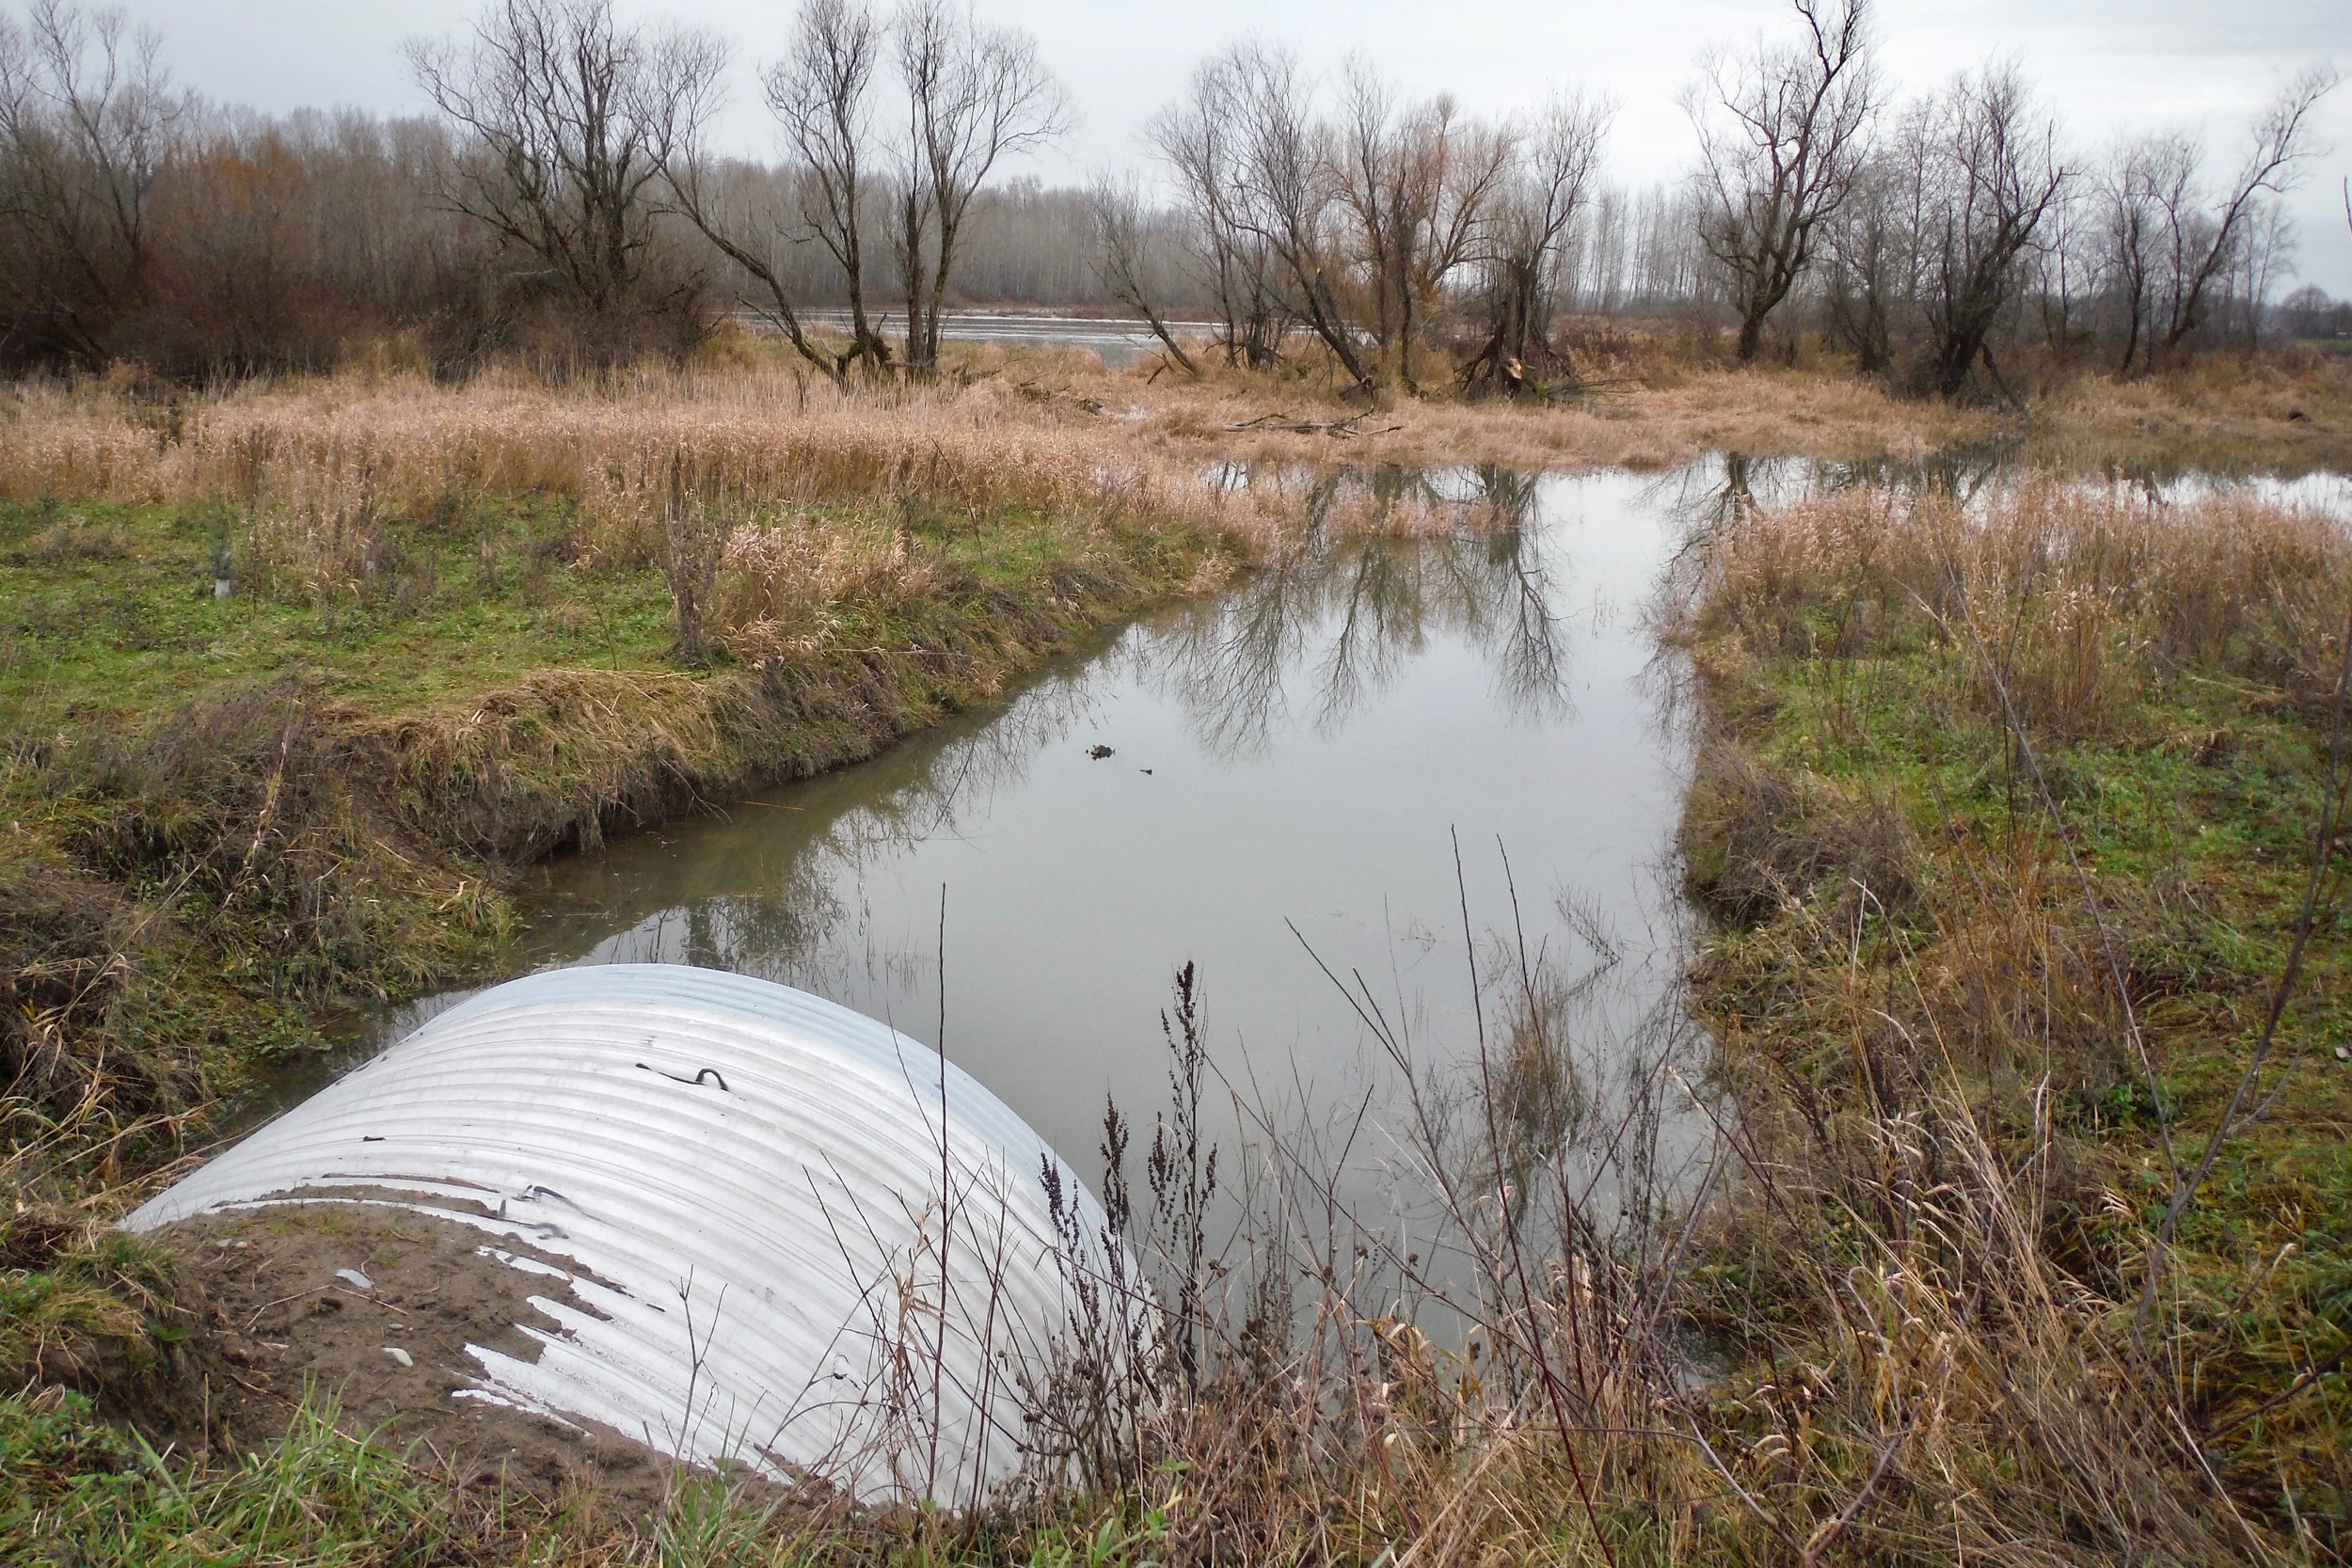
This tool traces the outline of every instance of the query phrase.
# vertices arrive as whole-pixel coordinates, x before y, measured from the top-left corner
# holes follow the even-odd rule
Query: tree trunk
[[[1760,350],[1765,317],[1761,312],[1743,316],[1737,341],[1737,359],[1741,364],[1753,363]]]

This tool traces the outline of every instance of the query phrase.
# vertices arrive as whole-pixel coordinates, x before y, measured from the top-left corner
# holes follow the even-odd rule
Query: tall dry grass
[[[2019,1164],[2014,1130],[1987,1124],[1973,1083],[1932,1058],[1874,1097],[1735,1072],[1708,1101],[1716,1152],[1628,1227],[1596,1193],[1657,1157],[1655,1097],[1691,1098],[1693,1085],[1661,1057],[1635,1078],[1629,1097],[1566,1105],[1584,1060],[1561,1032],[1568,1017],[1533,966],[1502,974],[1493,1026],[1464,1065],[1415,1064],[1404,1119],[1375,1131],[1409,1152],[1410,1186],[1437,1197],[1404,1242],[1394,1211],[1349,1205],[1328,1163],[1335,1144],[1271,1125],[1239,1165],[1252,1182],[1248,1220],[1200,1265],[1185,1216],[1183,1118],[1153,1129],[1148,1194],[1109,1190],[1167,1303],[1197,1303],[1147,1323],[1134,1354],[1081,1360],[1123,1375],[1084,1409],[1120,1438],[1099,1450],[1088,1477],[1119,1518],[1152,1521],[1151,1561],[1677,1563],[1972,1560],[2009,1563],[2288,1561],[2323,1554],[2238,1513],[2165,1387],[2101,1329],[2109,1309],[2051,1259],[2052,1158]],[[1052,1492],[1004,1531],[1016,1542],[1071,1502]],[[1887,1002],[1860,989],[1844,1000],[1857,1026]],[[1124,1152],[1115,1122],[1104,1152]]]
[[[485,375],[459,387],[362,374],[175,395],[162,410],[145,388],[103,381],[15,385],[0,406],[0,499],[167,506],[209,517],[221,554],[252,589],[293,603],[414,606],[436,596],[446,546],[497,549],[493,514],[518,504],[554,503],[563,521],[525,544],[527,574],[558,562],[592,572],[660,568],[679,607],[678,641],[696,663],[706,630],[719,652],[752,660],[820,641],[859,596],[886,610],[937,592],[937,560],[911,546],[911,525],[1012,515],[1049,524],[1073,563],[1103,554],[1104,530],[1206,535],[1238,555],[1262,551],[1309,519],[1323,533],[1436,531],[1454,526],[1460,508],[1413,484],[1333,484],[1318,473],[1353,451],[1232,439],[1262,461],[1215,455],[1228,437],[1183,438],[1183,411],[1120,409],[996,372],[963,385],[841,388],[778,368],[734,364],[684,372],[646,369],[556,388],[519,375]]]
[[[2106,921],[2027,803],[2013,835],[1947,846],[1894,801],[1788,773],[1743,750],[1730,718],[1692,796],[1693,859],[1733,932],[1699,977],[1724,1039],[1721,1082],[1703,1096],[1661,1056],[1623,1103],[1587,1094],[1594,1054],[1542,959],[1515,950],[1485,980],[1491,1022],[1450,1068],[1369,1017],[1409,1086],[1394,1142],[1430,1226],[1418,1247],[1346,1196],[1327,1143],[1277,1129],[1221,1166],[1251,1222],[1231,1244],[1202,1239],[1207,1165],[1179,1026],[1178,1102],[1112,1189],[1123,1241],[1152,1262],[1164,1315],[1128,1313],[1115,1289],[1076,1332],[1097,1381],[1039,1393],[1129,1556],[1165,1560],[1670,1561],[1977,1559],[2000,1563],[2329,1560],[2343,1537],[2280,1514],[2264,1462],[2323,1473],[2326,1423],[2269,1412],[2250,1461],[2241,1419],[2266,1399],[2239,1377],[2217,1406],[2209,1317],[2169,1275],[2153,1337],[2130,1323],[2151,1242],[2113,1160],[2066,1123],[2068,1097],[2137,1082],[2159,1049],[2116,974]],[[384,516],[430,526],[494,495],[556,495],[577,509],[576,550],[614,564],[659,560],[673,498],[688,489],[729,512],[711,584],[715,636],[766,670],[753,723],[686,677],[553,676],[460,716],[383,719],[317,736],[293,693],[222,719],[236,745],[190,746],[125,773],[141,810],[98,824],[98,849],[280,921],[306,963],[412,941],[339,925],[343,840],[303,838],[285,782],[371,776],[392,787],[349,817],[413,811],[444,841],[520,854],[674,805],[757,750],[820,766],[891,692],[867,664],[840,680],[807,660],[844,603],[925,589],[905,508],[1028,508],[1252,532],[1292,516],[1298,491],[1200,462],[1211,450],[1285,457],[1341,444],[1225,433],[1265,401],[1261,388],[1210,385],[1126,418],[1010,384],[842,397],[769,372],[727,371],[560,392],[488,380],[453,390],[396,380],[242,388],[158,417],[112,392],[19,388],[0,451],[0,494],[239,507],[295,595],[366,577]],[[1979,504],[1868,490],[1732,514],[1704,550],[1687,635],[1722,685],[1720,714],[1758,694],[1740,670],[1799,661],[1851,672],[1915,655],[1939,662],[1959,721],[2038,747],[2108,740],[2151,688],[2228,674],[2307,716],[2328,708],[2352,569],[2341,528],[2319,516],[2224,498],[2172,508],[2063,483],[2030,483]],[[1601,408],[1538,413],[1513,428],[1534,452],[1679,451],[1738,420],[1866,418],[1870,393],[1774,411],[1764,376],[1677,388],[1690,417],[1661,434]],[[1716,1163],[1629,1231],[1594,1195],[1643,1182],[1660,1101],[1703,1103],[1717,1126]],[[921,1556],[1003,1559],[1082,1509],[1058,1491],[978,1530],[915,1524]],[[74,1053],[49,1034],[26,1033],[23,1058],[66,1074],[26,1110],[73,1138]],[[1350,455],[1494,440],[1486,413],[1447,411]],[[1444,505],[1362,493],[1332,526],[1434,526]],[[97,954],[119,949],[112,904],[64,911]]]
[[[519,376],[484,376],[455,388],[403,377],[350,375],[177,396],[164,414],[143,391],[107,382],[15,385],[0,404],[0,499],[166,506],[207,514],[239,576],[260,592],[300,604],[422,602],[435,596],[443,545],[469,546],[500,507],[552,501],[564,521],[528,546],[538,571],[556,561],[594,572],[661,567],[681,603],[680,641],[697,641],[706,619],[721,649],[746,657],[820,636],[838,600],[863,593],[912,602],[937,589],[936,572],[905,537],[916,522],[1016,515],[1051,525],[1073,562],[1103,553],[1103,531],[1194,533],[1244,555],[1264,548],[1311,513],[1319,529],[1398,533],[1453,526],[1453,512],[1406,487],[1346,486],[1326,495],[1290,451],[1255,467],[1218,461],[1140,420],[998,375],[963,386],[838,389],[783,370],[736,365],[693,372],[644,371],[558,389]]]
[[[2145,684],[2226,673],[2265,684],[2315,709],[2329,701],[2343,655],[2346,596],[2352,594],[2352,537],[2344,521],[2317,508],[2280,504],[2240,490],[2192,493],[2178,502],[2128,487],[2026,477],[1971,505],[1955,496],[1866,487],[1750,517],[1707,541],[1695,634],[1735,638],[1748,651],[1795,659],[1852,659],[1934,645],[1988,654],[1970,666],[1972,690],[1995,719],[2001,687],[2037,732],[2081,736],[2126,715]]]
[[[1963,497],[1871,487],[1723,513],[1704,545],[1682,636],[1705,671],[1715,731],[1687,809],[1692,886],[1729,925],[1701,964],[1745,1169],[1715,1253],[1741,1288],[1701,1291],[1697,1313],[1773,1372],[1740,1402],[1791,1480],[1842,1449],[1842,1474],[1877,1478],[1851,1521],[1883,1554],[2008,1560],[2336,1561],[2348,1548],[2342,1390],[2312,1371],[2343,1354],[2326,1243],[2299,1215],[2332,1190],[2301,1162],[2331,1145],[2343,1098],[2277,1039],[2281,1008],[2315,1006],[2304,957],[2341,926],[2340,824],[2352,534],[2343,518],[2244,494],[2191,490],[2169,502],[2147,491],[2027,477]],[[2181,841],[2202,822],[2260,837],[2283,825],[2287,863],[2201,864]]]
[[[407,378],[352,377],[247,386],[183,401],[165,424],[141,402],[101,384],[17,386],[9,390],[0,458],[0,497],[180,504],[217,499],[310,509],[360,497],[411,514],[492,495],[552,495],[574,499],[592,515],[667,479],[679,453],[703,483],[723,483],[776,504],[918,499],[930,504],[978,509],[1016,505],[1184,517],[1215,495],[1187,464],[1163,458],[1099,419],[1064,413],[1005,384],[843,392],[778,371],[735,368],[704,372],[643,372],[599,388],[552,388],[522,378],[485,376],[457,388]]]
[[[1201,1258],[1188,978],[1179,988],[1175,1113],[1152,1128],[1138,1191],[1125,1188],[1131,1134],[1106,1123],[1109,1209],[1160,1290],[1142,1329],[1101,1307],[1076,1337],[1118,1340],[1116,1386],[1060,1407],[1121,1520],[1152,1520],[1151,1557],[1171,1561],[2280,1563],[2343,1560],[2341,1410],[2325,1302],[2264,1302],[2293,1336],[2293,1356],[2251,1376],[2212,1295],[2215,1256],[2149,1271],[2165,1243],[2139,1196],[2144,1125],[2121,1144],[2082,1108],[2147,1073],[2179,1074],[2214,1043],[2154,1005],[2140,965],[2116,966],[2134,884],[2077,872],[2065,845],[2093,827],[2026,800],[2003,828],[1913,821],[1924,785],[1890,768],[1873,795],[1751,751],[1763,669],[1831,688],[1893,660],[1917,663],[1943,702],[1944,744],[1988,751],[2132,745],[2169,685],[2247,682],[2322,736],[2344,701],[2342,620],[2352,609],[2352,548],[2340,520],[2241,497],[2201,496],[2169,507],[2114,491],[2029,481],[1977,499],[1869,490],[1724,513],[1679,630],[1708,671],[1717,733],[1701,765],[1687,828],[1700,895],[1726,922],[1695,977],[1719,1049],[1708,1092],[1655,1051],[1618,1096],[1596,1093],[1597,1041],[1568,1004],[1580,989],[1505,939],[1487,953],[1481,1029],[1462,1062],[1406,1037],[1355,977],[1341,982],[1406,1087],[1374,1136],[1406,1176],[1388,1202],[1350,1193],[1332,1160],[1363,1128],[1305,1133],[1258,1113],[1259,1144],[1216,1169],[1248,1188],[1233,1242]],[[1711,1159],[1661,1190],[1659,1101],[1694,1105],[1712,1128]],[[2264,1288],[2263,1258],[2219,1258],[2242,1315]],[[1828,745],[1860,747],[1873,716],[1831,705]],[[1595,1195],[1615,1181],[1650,1194],[1630,1227]],[[2151,1333],[2134,1328],[2142,1278],[2158,1279]],[[2186,1164],[2199,1101],[2169,1111]]]
[[[254,1038],[310,1039],[309,1009],[450,980],[494,950],[508,927],[500,872],[515,862],[866,755],[1152,598],[1216,578],[1307,515],[1328,531],[1451,527],[1460,507],[1407,487],[1319,486],[1311,475],[1239,472],[1128,439],[1109,422],[1009,383],[843,395],[779,372],[739,369],[615,377],[594,388],[484,378],[461,388],[361,376],[157,398],[116,382],[13,386],[0,413],[0,496],[44,503],[28,559],[106,564],[126,539],[211,533],[217,561],[189,591],[233,574],[231,617],[247,595],[319,608],[326,677],[292,668],[251,682],[217,682],[200,655],[175,665],[150,710],[122,712],[109,687],[27,683],[0,755],[0,1112],[44,1158],[8,1166],[9,1189],[41,1204],[160,1160],[249,1067]],[[333,684],[410,613],[467,599],[464,561],[478,544],[484,579],[560,570],[580,597],[642,592],[658,570],[677,609],[676,669],[649,649],[608,668],[545,669],[467,691],[462,615],[424,623],[428,650],[459,673],[456,695],[353,698]],[[120,528],[79,515],[105,501],[179,512]]]
[[[1263,464],[1669,467],[1723,450],[1851,461],[2004,445],[2065,468],[2312,466],[2352,454],[2352,401],[2341,365],[2197,361],[2175,374],[2125,384],[2072,374],[2056,381],[2028,421],[2001,409],[1909,401],[1832,370],[1723,367],[1695,349],[1617,343],[1606,334],[1593,345],[1597,373],[1587,393],[1560,403],[1477,403],[1435,396],[1370,411],[1312,374],[1214,372],[1197,379],[1105,369],[1089,354],[976,350],[953,379],[924,387],[838,388],[752,353],[677,369],[645,366],[557,388],[508,369],[453,386],[367,371],[193,392],[118,379],[15,383],[0,394],[0,498],[179,502],[213,498],[315,510],[365,485],[382,505],[410,511],[490,493],[592,497],[683,450],[775,501],[828,503],[851,496],[924,496],[952,506],[1112,507],[1232,525],[1231,499],[1201,515],[1199,464],[1222,458]],[[1347,425],[1344,437],[1263,428],[1270,413]]]

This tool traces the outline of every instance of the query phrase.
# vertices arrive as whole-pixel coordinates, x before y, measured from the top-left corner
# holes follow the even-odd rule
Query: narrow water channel
[[[1211,1131],[1230,1143],[1247,1130],[1223,1088],[1285,1127],[1349,1122],[1351,1190],[1369,1204],[1403,1146],[1381,1120],[1398,1085],[1393,1055],[1366,1025],[1367,999],[1420,1063],[1462,1059],[1532,975],[1550,998],[1573,1001],[1583,1090],[1649,1071],[1688,1032],[1656,1024],[1679,972],[1683,936],[1672,854],[1687,752],[1646,611],[1692,498],[1721,485],[1715,467],[1673,475],[1548,477],[1462,471],[1352,482],[1412,499],[1439,528],[1406,542],[1335,535],[1320,530],[1217,594],[1149,616],[988,708],[966,713],[868,762],[540,867],[525,895],[535,962],[666,961],[723,967],[807,988],[940,1045],[1009,1104],[1083,1172],[1093,1172],[1106,1099],[1146,1123],[1168,1095],[1162,1018],[1179,965],[1198,966],[1219,1106]],[[377,1021],[388,1040],[453,997]]]
[[[1705,1119],[1665,1068],[1705,1077],[1704,1045],[1683,1017],[1677,986],[1688,942],[1673,847],[1690,748],[1674,705],[1677,672],[1648,620],[1672,559],[1723,517],[1858,478],[1975,490],[1999,479],[1997,456],[1955,474],[1863,474],[1725,457],[1663,475],[1525,476],[1475,470],[1345,478],[1300,498],[1311,521],[1296,544],[1214,595],[1168,608],[872,760],[534,868],[524,890],[530,964],[679,961],[758,974],[818,992],[940,1046],[1091,1178],[1107,1101],[1145,1127],[1169,1096],[1163,1019],[1178,967],[1193,962],[1205,997],[1212,1136],[1227,1147],[1308,1133],[1368,1223],[1406,1227],[1422,1179],[1396,1046],[1427,1087],[1500,1041],[1514,1006],[1536,994],[1566,1033],[1578,1108],[1614,1152],[1596,1174],[1602,1209],[1628,1183],[1676,1188],[1678,1164],[1704,1146]],[[1411,507],[1437,526],[1411,540],[1368,538],[1314,519],[1363,514],[1367,504]],[[2251,481],[2254,493],[2352,515],[2343,478]],[[463,993],[448,993],[372,1020],[362,1044],[387,1043]],[[2128,483],[2157,506],[2222,482],[2193,474]],[[1613,1132],[1645,1095],[1654,1115],[1631,1141]]]

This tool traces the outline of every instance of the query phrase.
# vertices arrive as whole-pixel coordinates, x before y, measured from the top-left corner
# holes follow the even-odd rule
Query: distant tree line
[[[1907,100],[1880,72],[1868,0],[1795,0],[1782,34],[1705,55],[1682,99],[1703,150],[1687,180],[1637,189],[1606,178],[1610,101],[1567,86],[1527,113],[1482,119],[1444,95],[1417,100],[1359,57],[1321,78],[1287,49],[1250,40],[1216,50],[1151,121],[1139,167],[1068,190],[1015,176],[1010,166],[1067,130],[1067,103],[1030,36],[940,0],[879,11],[861,0],[804,0],[758,68],[775,155],[728,156],[710,143],[730,48],[707,32],[621,21],[608,0],[491,0],[460,36],[409,44],[405,61],[434,113],[412,119],[307,112],[271,118],[208,104],[174,82],[155,34],[75,0],[34,0],[0,18],[0,366],[140,364],[181,376],[329,366],[372,344],[401,344],[448,372],[515,350],[598,362],[689,350],[730,312],[761,317],[825,375],[927,374],[938,361],[943,312],[969,301],[1117,310],[1149,320],[1179,368],[1311,362],[1368,389],[1444,385],[1506,392],[1574,382],[1569,319],[1619,314],[1719,325],[1741,361],[1825,339],[1866,373],[1924,394],[2007,388],[2002,357],[2020,348],[2134,375],[2201,345],[2342,335],[2345,309],[2310,288],[2271,305],[2295,244],[2280,200],[2311,159],[2312,109],[2336,78],[2309,70],[2221,151],[2174,132],[2082,149],[2052,119],[2014,59],[1994,58]]]
[[[2304,285],[2287,295],[2278,309],[2278,329],[2284,338],[2306,341],[2328,341],[2352,340],[2352,302],[2337,301],[2314,285]]]

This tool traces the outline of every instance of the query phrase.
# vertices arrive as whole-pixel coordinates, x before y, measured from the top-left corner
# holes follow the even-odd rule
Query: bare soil
[[[412,1461],[466,1486],[516,1488],[561,1505],[645,1518],[675,1489],[682,1466],[621,1433],[586,1422],[569,1425],[458,1395],[480,1381],[469,1345],[533,1361],[541,1347],[522,1326],[557,1327],[529,1298],[570,1291],[563,1282],[481,1256],[485,1232],[410,1212],[340,1204],[294,1204],[182,1222],[163,1233],[194,1329],[178,1349],[162,1401],[141,1401],[141,1422],[199,1450],[257,1451],[285,1433],[289,1416],[310,1390],[337,1397],[341,1429],[411,1451]],[[512,1253],[567,1267],[511,1237],[497,1243]],[[344,1269],[366,1276],[365,1290],[338,1275]]]

